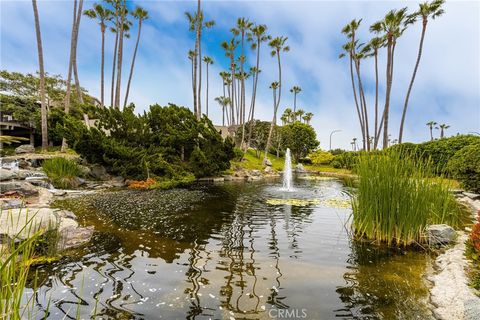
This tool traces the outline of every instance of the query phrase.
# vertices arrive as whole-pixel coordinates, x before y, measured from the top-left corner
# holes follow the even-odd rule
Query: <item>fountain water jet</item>
[[[288,148],[287,148],[285,156],[285,162],[283,176],[283,190],[288,191],[292,191],[293,189],[292,184],[293,184],[292,180],[293,180],[292,176],[291,157],[290,149]]]

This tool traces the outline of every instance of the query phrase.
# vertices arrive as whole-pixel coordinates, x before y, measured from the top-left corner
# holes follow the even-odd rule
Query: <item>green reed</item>
[[[78,183],[76,179],[81,172],[76,162],[72,160],[67,159],[60,157],[56,158],[48,159],[42,163],[42,167],[44,171],[47,175],[52,181],[53,185],[58,188],[67,188],[76,187]]]
[[[431,172],[432,163],[415,158],[406,153],[396,152],[385,154],[365,154],[360,157],[355,169],[359,177],[358,188],[352,197],[353,217],[353,227],[356,236],[383,243],[407,246],[415,243],[419,244],[427,242],[425,230],[428,225],[444,223],[454,227],[460,225],[461,211],[454,197],[449,191],[449,185],[438,178],[433,179]]]

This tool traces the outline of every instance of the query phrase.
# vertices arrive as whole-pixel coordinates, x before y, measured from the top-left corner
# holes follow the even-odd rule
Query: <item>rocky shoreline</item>
[[[468,286],[468,278],[466,272],[470,262],[465,258],[465,244],[468,238],[467,232],[458,230],[455,244],[437,257],[434,263],[434,269],[429,271],[426,277],[432,284],[430,291],[430,300],[433,307],[433,313],[436,319],[444,320],[457,319],[462,319],[469,320],[480,319],[480,293]],[[480,195],[471,194],[471,193],[455,192],[459,202],[466,205],[471,208],[473,215],[480,209]]]

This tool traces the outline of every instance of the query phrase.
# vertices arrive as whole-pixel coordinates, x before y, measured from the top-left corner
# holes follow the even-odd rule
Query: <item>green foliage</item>
[[[342,168],[350,170],[352,170],[358,161],[359,156],[363,152],[357,151],[349,151],[351,152],[346,152],[336,155],[332,161],[333,162],[334,161],[337,168]]]
[[[480,192],[480,143],[476,143],[464,147],[457,152],[456,152],[454,156],[449,159],[447,166],[447,170],[452,176],[454,178],[460,181],[463,187],[469,190],[476,192]]]
[[[302,158],[306,157],[309,153],[319,145],[319,143],[316,139],[316,135],[315,130],[311,126],[297,121],[293,123],[287,125],[282,128],[282,134],[285,140],[284,148],[290,148],[292,154],[295,160],[298,161]]]
[[[55,187],[64,189],[78,186],[77,185],[77,176],[80,174],[80,170],[76,162],[60,157],[56,158],[48,159],[42,163],[42,167],[44,171],[52,182]]]
[[[310,153],[308,157],[309,157],[314,165],[323,165],[330,164],[334,158],[334,155],[333,155],[329,152],[321,150],[317,150],[311,153]]]
[[[397,152],[391,152],[387,154],[380,154],[364,153],[358,159],[356,169],[359,179],[357,194],[353,198],[353,227],[357,236],[389,244],[406,245],[425,242],[424,231],[427,225],[445,223],[454,227],[460,224],[461,212],[453,196],[449,191],[449,185],[434,179],[430,179],[431,163],[416,159],[407,153]]]
[[[240,161],[242,160],[244,156],[244,151],[239,148],[234,148],[234,152],[235,156],[234,157],[234,161]]]
[[[338,160],[334,159],[335,160],[332,160],[330,164],[332,167],[337,169],[342,168],[342,164]]]
[[[266,142],[268,137],[270,126],[270,122],[257,120],[252,121],[254,122],[250,121],[245,124],[245,136],[248,137],[251,130],[251,138],[249,147],[250,147],[256,150],[257,157],[259,157],[260,152],[265,150]],[[241,139],[242,131],[242,126],[236,132],[235,136],[237,140]],[[240,141],[235,141],[239,144],[240,144]]]
[[[114,108],[97,109],[97,128],[88,129],[79,121],[68,116],[62,125],[58,127],[61,134],[65,133],[71,147],[89,162],[103,164],[110,173],[128,178],[141,180],[151,177],[155,177],[157,181],[164,181],[160,187],[167,187],[171,182],[164,182],[172,179],[171,185],[182,185],[187,181],[191,181],[192,174],[198,177],[216,174],[229,168],[230,160],[234,158],[233,143],[230,139],[223,140],[207,117],[197,120],[193,113],[186,108],[170,104],[164,108],[158,105],[151,106],[150,110],[141,115],[135,114],[133,104],[122,110]]]
[[[448,161],[454,156],[457,151],[468,145],[480,143],[480,136],[468,135],[460,135],[452,137],[446,138],[425,142],[420,144],[406,143],[398,145],[394,145],[387,150],[401,151],[405,151],[417,156],[421,157],[425,160],[430,159],[434,165],[433,170],[437,173],[448,173],[446,169]]]

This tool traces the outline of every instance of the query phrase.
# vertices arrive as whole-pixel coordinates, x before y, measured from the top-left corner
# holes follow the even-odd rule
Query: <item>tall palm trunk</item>
[[[386,149],[388,146],[388,136],[389,114],[389,107],[392,82],[393,73],[392,75],[393,68],[392,70],[393,60],[393,46],[391,36],[388,40],[387,49],[387,73],[386,77],[387,81],[384,112],[383,119],[383,149]]]
[[[209,87],[209,76],[208,67],[208,63],[206,63],[206,112],[207,118],[209,115],[209,107],[208,103]]]
[[[247,142],[247,147],[250,146],[252,133],[253,129],[254,111],[255,111],[256,93],[257,87],[259,72],[260,51],[260,47],[261,41],[259,37],[257,40],[257,51],[256,66],[256,70],[254,74],[254,84],[252,92],[251,110],[251,114],[250,121],[251,121],[250,125],[249,136]]]
[[[276,95],[276,89],[273,89],[274,110],[273,118],[271,124],[270,129],[269,127],[269,132],[265,149],[264,155],[263,164],[266,164],[268,158],[267,157],[268,151],[271,141],[271,139],[274,127],[276,123],[276,119],[277,109],[276,104],[277,106]]]
[[[66,91],[64,102],[64,112],[68,115],[71,101],[71,82],[73,65],[75,50],[75,38],[77,15],[77,0],[74,0],[73,16],[71,36],[70,47],[70,52],[68,68],[67,76]],[[61,152],[65,152],[67,147],[67,143],[65,138],[62,138]]]
[[[275,102],[273,120],[271,124],[269,133],[266,146],[264,158],[264,163],[266,163],[268,150],[270,144],[274,126],[276,125],[276,118],[278,107],[280,103],[281,97],[282,76],[281,68],[280,51],[281,50],[277,50],[277,58],[279,74],[278,96],[278,97]],[[274,89],[274,93],[276,97],[276,93]]]
[[[32,0],[32,4],[34,13],[35,25],[37,44],[39,64],[40,81],[40,85],[39,92],[40,90],[41,110],[41,121],[42,143],[42,150],[46,151],[48,147],[48,139],[47,116],[47,112],[45,100],[45,74],[44,67],[43,52],[41,36],[40,24],[38,11],[37,4],[37,0]]]
[[[115,36],[116,34],[115,40],[113,58],[112,74],[111,85],[111,107],[114,107],[114,103],[115,85],[116,65],[117,59],[117,55],[119,36],[119,25],[118,14],[116,17],[116,29]]]
[[[366,150],[370,151],[370,141],[369,130],[368,115],[365,96],[362,82],[361,78],[360,67],[360,61],[357,57],[356,66],[357,76],[362,109],[363,116],[364,122],[364,132],[365,130],[363,145],[364,151],[367,146]]]
[[[196,25],[196,35],[194,51],[194,83],[193,87],[194,87],[193,93],[194,105],[194,112],[197,118],[198,119],[199,119],[198,114],[198,105],[197,86],[198,72],[197,74],[198,69],[199,61],[201,65],[201,60],[198,60],[199,51],[200,31],[200,24],[198,20],[199,20],[200,12],[200,0],[198,0],[197,5]]]
[[[359,120],[360,125],[363,139],[365,139],[364,130],[364,123],[361,114],[358,102],[355,83],[354,79],[353,66],[353,59],[352,54],[349,55],[350,67],[350,72],[352,88],[353,91],[355,104],[357,113]]]
[[[377,135],[378,129],[378,51],[379,50],[375,49],[374,54],[375,74],[375,84],[376,82],[375,89],[375,110],[374,131],[374,144],[373,149],[376,150],[378,145],[378,133]]]
[[[408,105],[410,95],[416,75],[422,54],[423,46],[424,39],[428,20],[424,17],[423,21],[421,37],[419,47],[416,63],[414,69],[412,76],[407,93],[404,104],[400,125],[398,143],[402,143],[403,135],[404,124],[406,116]]]
[[[118,47],[117,60],[117,73],[115,93],[115,99],[114,103],[116,108],[120,108],[121,85],[122,71],[123,49],[124,35],[125,13],[125,9],[124,4],[121,4],[120,11],[121,9],[120,16],[120,26]]]
[[[197,118],[200,119],[202,115],[201,100],[202,93],[201,89],[202,77],[202,58],[201,47],[202,49],[201,40],[201,31],[202,27],[200,21],[199,26],[199,33],[198,31],[199,37],[199,42],[198,46],[199,48],[199,52],[198,69],[199,67],[198,74],[198,95],[197,93],[198,101],[197,109],[198,113]]]
[[[139,19],[139,21],[137,39],[131,64],[129,76],[127,85],[125,97],[123,108],[125,109],[127,105],[130,88],[133,73],[135,62],[137,52],[141,33],[142,21],[142,19]]]
[[[78,35],[79,31],[83,5],[83,0],[79,0],[78,7],[78,11],[76,12],[76,16],[74,40],[73,60],[72,63],[74,76],[77,95],[80,104],[84,103],[80,84],[79,80],[77,64],[77,53]]]
[[[104,74],[105,54],[105,36],[106,26],[104,21],[102,21],[101,26],[101,34],[102,38],[101,49],[101,106],[104,107],[104,81],[105,83]]]

